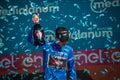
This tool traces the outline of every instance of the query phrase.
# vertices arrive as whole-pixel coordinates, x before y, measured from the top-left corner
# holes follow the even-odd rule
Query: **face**
[[[61,46],[64,46],[68,43],[66,42],[60,42],[59,39],[55,37],[57,41],[58,39],[59,42],[57,43]]]

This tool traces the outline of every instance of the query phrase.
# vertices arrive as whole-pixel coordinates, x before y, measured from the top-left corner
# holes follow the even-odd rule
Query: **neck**
[[[66,42],[59,42],[58,44],[62,47],[66,45]]]

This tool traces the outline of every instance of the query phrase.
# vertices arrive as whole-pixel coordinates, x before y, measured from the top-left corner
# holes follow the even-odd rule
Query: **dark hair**
[[[57,38],[62,42],[67,42],[69,39],[69,32],[67,28],[63,27],[58,27],[55,32],[56,38]]]

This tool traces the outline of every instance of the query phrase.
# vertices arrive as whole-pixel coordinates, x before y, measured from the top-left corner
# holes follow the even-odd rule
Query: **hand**
[[[38,31],[37,30],[36,35],[40,40],[42,40],[42,32]]]
[[[38,15],[37,13],[33,15],[32,19],[33,23],[36,23],[34,24],[39,23],[39,13]]]

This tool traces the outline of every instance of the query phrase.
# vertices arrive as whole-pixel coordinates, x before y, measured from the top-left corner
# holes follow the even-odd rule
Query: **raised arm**
[[[42,29],[41,25],[39,23],[39,14],[34,14],[32,18],[32,20],[34,24],[34,25],[31,29],[29,34],[28,35],[28,42],[29,42],[34,45],[37,46],[41,46],[45,44],[44,35],[44,31]]]

